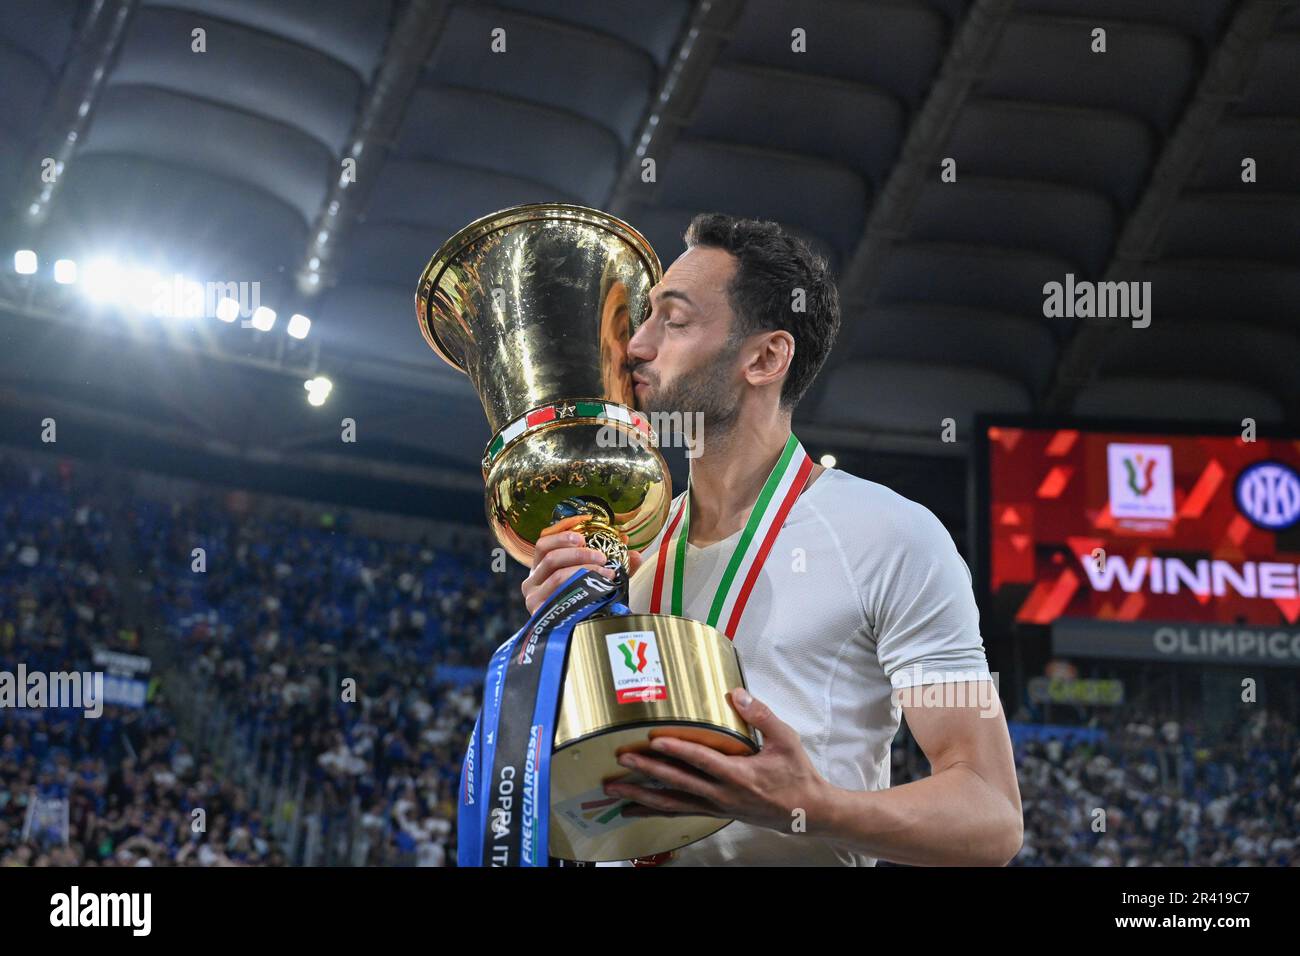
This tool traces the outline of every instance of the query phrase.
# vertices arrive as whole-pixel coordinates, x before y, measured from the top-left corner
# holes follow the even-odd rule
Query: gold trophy
[[[481,400],[493,435],[482,461],[488,525],[509,554],[530,568],[536,542],[558,517],[576,517],[588,547],[599,548],[628,574],[628,549],[640,550],[653,541],[667,519],[672,496],[670,476],[649,421],[636,410],[627,359],[627,341],[650,312],[649,289],[662,277],[659,259],[644,237],[623,221],[593,208],[542,202],[505,209],[471,223],[443,244],[422,273],[416,297],[419,324],[426,341],[443,360],[467,375]],[[729,754],[750,754],[759,748],[758,734],[731,707],[725,694],[744,683],[738,656],[728,637],[709,625],[672,615],[599,615],[574,627],[564,677],[551,766],[550,855],[575,861],[612,861],[651,856],[701,840],[731,821],[711,817],[628,817],[603,788],[611,779],[639,779],[616,762],[621,753],[646,750],[652,738],[663,735],[693,740]]]

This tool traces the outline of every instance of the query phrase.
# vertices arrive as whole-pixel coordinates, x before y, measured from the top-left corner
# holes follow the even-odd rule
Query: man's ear
[[[751,384],[762,385],[780,381],[789,369],[794,355],[795,341],[789,332],[782,330],[776,330],[765,334],[746,369],[746,378]]]

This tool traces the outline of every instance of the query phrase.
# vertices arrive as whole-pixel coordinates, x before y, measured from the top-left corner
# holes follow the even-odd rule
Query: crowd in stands
[[[171,671],[218,704],[256,773],[239,773],[181,732],[198,698],[169,698],[167,680],[153,680],[145,707],[105,706],[101,719],[87,720],[78,710],[0,708],[0,865],[449,865],[455,861],[455,803],[460,757],[478,707],[478,675],[494,648],[527,619],[514,564],[503,573],[482,538],[397,540],[358,529],[347,515],[315,507],[267,506],[250,513],[217,490],[194,497],[107,496],[93,476],[67,464],[38,466],[0,454],[0,670],[89,671],[95,647],[147,655],[138,634],[143,626],[167,646]],[[1294,865],[1300,861],[1300,749],[1295,728],[1265,709],[1244,712],[1239,726],[1207,730],[1123,707],[1093,722],[1100,735],[1015,739],[1026,824],[1025,843],[1015,865]],[[314,821],[315,845],[283,845],[259,795],[262,780],[301,782],[298,812]],[[929,773],[925,759],[902,733],[893,753],[892,783],[899,785]],[[50,814],[30,811],[65,805],[67,842],[49,837]],[[136,589],[146,621],[128,620],[124,588]],[[127,537],[125,557],[109,546],[115,525]]]
[[[183,504],[139,501],[133,510],[133,540],[156,606],[191,675],[215,685],[247,738],[255,741],[259,764],[275,778],[289,766],[307,768],[307,803],[320,822],[324,861],[442,865],[455,854],[453,827],[460,755],[476,714],[480,674],[493,649],[527,618],[515,573],[493,572],[491,549],[462,540],[438,548],[428,541],[386,541],[353,530],[346,515],[313,520],[293,509],[244,521],[214,497]],[[202,549],[203,570],[195,571],[195,549]]]
[[[1102,734],[1071,733],[1072,727],[1060,727],[1057,735],[1018,735],[1012,725],[1015,757],[1025,821],[1024,844],[1014,866],[1300,866],[1300,728],[1261,708],[1210,734],[1205,727],[1185,725],[1155,714],[1138,714],[1125,709],[1089,721],[1089,728]],[[891,763],[891,785],[900,785],[928,774],[926,760],[912,747],[896,746]]]
[[[86,707],[0,707],[0,866],[90,865],[125,866],[279,861],[255,814],[245,812],[242,793],[217,777],[180,739],[171,706],[159,688],[144,709],[103,704],[98,717],[88,720]],[[123,616],[120,579],[111,571],[108,501],[101,490],[82,486],[67,463],[53,469],[30,467],[0,455],[0,672],[85,673],[94,670],[95,648],[131,654],[139,652],[138,632]],[[206,814],[204,832],[196,832],[191,811],[202,806]]]
[[[1034,821],[1017,862],[1029,865],[1149,866],[1287,866],[1300,864],[1300,738],[1295,727],[1268,710],[1245,711],[1228,729],[1188,726],[1154,715],[1117,714],[1110,722],[1105,743],[1068,746],[1060,741],[1030,742],[1016,755],[1026,816]]]

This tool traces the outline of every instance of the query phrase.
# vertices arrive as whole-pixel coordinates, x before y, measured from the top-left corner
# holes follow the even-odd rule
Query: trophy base
[[[621,810],[628,801],[604,794],[604,784],[617,779],[645,785],[645,778],[617,764],[622,753],[648,751],[649,741],[660,735],[688,739],[732,755],[754,752],[748,742],[728,731],[695,724],[669,725],[660,724],[622,728],[599,734],[556,750],[552,759],[553,774],[550,854],[562,859],[589,862],[622,861],[677,849],[712,835],[732,821],[709,816],[657,817],[624,817]],[[564,784],[557,785],[562,767]],[[580,790],[586,782],[593,785]]]
[[[590,619],[579,624],[572,635],[551,765],[550,855],[558,858],[586,862],[622,861],[677,849],[709,836],[732,821],[714,817],[627,817],[621,812],[627,801],[604,794],[604,785],[617,780],[651,786],[657,784],[617,763],[623,753],[645,751],[654,737],[670,736],[699,743],[729,755],[751,754],[759,749],[758,735],[732,708],[726,696],[732,688],[745,686],[737,651],[722,633],[703,623],[669,615],[638,614]]]

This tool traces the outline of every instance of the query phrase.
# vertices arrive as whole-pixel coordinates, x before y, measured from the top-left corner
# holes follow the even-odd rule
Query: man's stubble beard
[[[725,444],[739,416],[740,397],[726,377],[718,373],[719,368],[727,368],[738,353],[742,343],[729,339],[716,354],[675,379],[666,389],[655,388],[643,404],[642,412],[668,414],[679,412],[684,422],[690,416],[699,415],[700,428],[693,432],[689,431],[701,444],[707,433],[708,441],[720,446]]]

